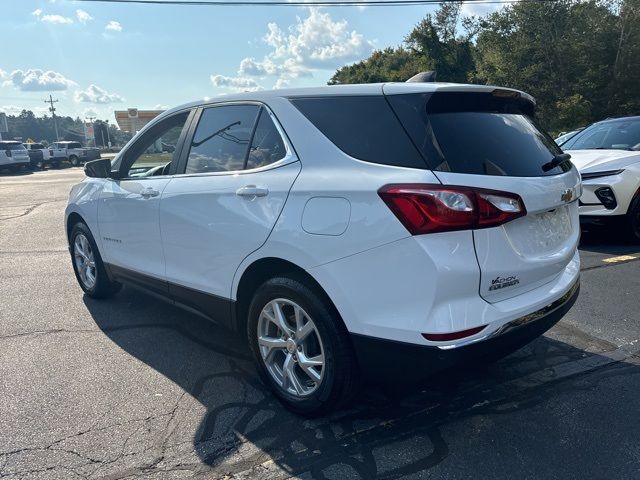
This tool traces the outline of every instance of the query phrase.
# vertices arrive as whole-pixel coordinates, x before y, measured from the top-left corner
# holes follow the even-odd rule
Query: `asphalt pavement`
[[[581,243],[582,289],[576,305],[560,323],[541,338],[494,365],[472,365],[435,377],[419,391],[400,392],[368,387],[352,409],[319,419],[303,419],[286,412],[259,382],[242,339],[205,320],[126,287],[108,302],[86,298],[74,279],[64,233],[63,214],[71,185],[83,178],[82,168],[68,168],[12,175],[0,172],[0,479],[164,479],[194,478],[229,479],[317,479],[538,478],[640,478],[640,246],[623,243],[614,230],[585,235]]]

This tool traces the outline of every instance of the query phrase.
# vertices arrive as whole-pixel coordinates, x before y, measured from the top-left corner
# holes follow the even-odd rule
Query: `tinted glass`
[[[310,98],[294,98],[290,101],[332,142],[346,154],[357,159],[374,163],[425,169],[426,165],[387,103],[383,95],[376,96],[330,96]]]
[[[259,120],[256,126],[247,160],[246,168],[249,169],[262,167],[268,165],[284,158],[286,154],[286,148],[283,140],[272,120],[268,112],[263,108],[260,112]]]
[[[162,121],[149,130],[128,149],[123,167],[127,169],[126,177],[139,177],[168,174],[172,162],[176,161],[176,148],[189,112],[185,112],[173,116]]]
[[[570,169],[571,165],[567,162],[548,171],[544,171],[542,167],[550,162],[561,151],[549,136],[542,131],[530,115],[531,109],[519,99],[494,98],[489,94],[436,94],[429,95],[417,94],[389,96],[389,102],[419,149],[434,170],[469,174],[511,176],[539,176],[559,174]]]
[[[185,173],[200,173],[243,170],[245,164],[254,127],[260,107],[253,105],[233,105],[208,108],[204,110],[200,119],[191,145]]]
[[[565,143],[563,147],[566,150],[589,149],[611,149],[634,150],[640,150],[640,119],[627,119],[600,123],[592,125]]]
[[[68,144],[67,148],[82,148],[82,145],[79,143],[72,143]]]
[[[31,148],[34,149],[42,149],[46,148],[41,144],[39,144],[33,143],[35,144],[31,144]]]

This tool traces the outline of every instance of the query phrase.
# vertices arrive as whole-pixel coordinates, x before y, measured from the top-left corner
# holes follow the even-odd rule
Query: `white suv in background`
[[[6,168],[13,172],[17,171],[30,165],[30,158],[28,152],[22,143],[17,141],[0,141],[0,169]]]
[[[144,128],[114,159],[87,163],[87,179],[73,187],[65,215],[73,267],[82,290],[92,297],[108,297],[125,282],[152,292],[234,328],[246,335],[263,380],[290,409],[303,414],[316,414],[340,407],[352,399],[362,378],[398,380],[407,375],[412,381],[459,362],[504,355],[537,337],[559,320],[574,302],[579,289],[578,204],[581,177],[555,143],[535,125],[533,98],[519,91],[495,87],[428,83],[341,86],[245,93],[187,105],[166,112]]]
[[[595,123],[580,132],[563,144],[562,148],[570,152],[572,160],[581,173],[584,192],[580,202],[579,212],[582,223],[601,225],[617,223],[632,241],[640,242],[640,116],[609,119]]]

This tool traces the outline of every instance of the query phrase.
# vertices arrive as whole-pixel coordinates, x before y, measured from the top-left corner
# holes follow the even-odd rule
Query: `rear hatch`
[[[468,91],[454,90],[450,87],[428,92],[400,93],[407,90],[385,86],[385,93],[390,104],[409,135],[429,166],[443,184],[518,194],[527,214],[496,227],[477,229],[473,231],[476,254],[481,274],[479,293],[487,302],[496,302],[519,295],[552,281],[562,273],[575,254],[579,238],[577,200],[580,193],[580,177],[575,167],[557,156],[563,153],[534,120],[534,102],[529,96],[513,90],[482,87]]]

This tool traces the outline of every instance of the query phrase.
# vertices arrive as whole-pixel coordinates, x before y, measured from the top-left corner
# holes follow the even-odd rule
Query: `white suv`
[[[22,143],[17,141],[0,141],[0,169],[4,168],[8,168],[10,171],[15,172],[30,165],[30,158],[28,152]]]
[[[175,108],[154,119],[112,161],[99,160],[86,164],[87,179],[73,187],[65,216],[74,271],[83,290],[92,297],[108,297],[125,282],[152,292],[246,334],[262,378],[285,404],[298,413],[317,414],[343,405],[353,397],[362,378],[398,380],[407,376],[414,380],[461,361],[504,355],[537,337],[559,320],[575,301],[579,285],[578,204],[581,177],[559,148],[534,122],[534,100],[524,92],[494,87],[429,83],[340,86],[239,94]]]

